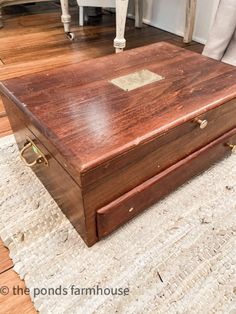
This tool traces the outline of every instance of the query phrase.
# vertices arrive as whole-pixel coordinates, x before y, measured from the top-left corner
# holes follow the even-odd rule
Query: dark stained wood
[[[234,67],[217,62],[210,59],[165,43],[160,43],[125,52],[125,53],[118,57],[114,55],[98,59],[94,62],[89,61],[72,65],[59,70],[58,69],[7,81],[3,81],[2,92],[18,103],[18,107],[30,117],[33,124],[44,134],[48,137],[62,155],[66,157],[77,173],[83,173],[147,141],[158,136],[174,127],[230,100],[236,96],[236,71]],[[158,82],[128,93],[123,91],[109,83],[109,80],[115,77],[139,70],[146,68],[165,77],[165,80]],[[14,91],[14,97],[9,91]]]
[[[215,139],[236,126],[236,110],[236,99],[205,113],[199,118],[208,120],[208,125],[204,130],[200,129],[198,124],[193,120],[185,123],[171,130],[155,140],[149,142],[142,145],[139,150],[131,150],[125,154],[107,162],[103,167],[97,167],[94,171],[90,173],[91,184],[84,187],[83,197],[87,215],[88,226],[96,225],[96,218],[94,210],[107,204],[118,198],[138,185],[156,175],[164,170]]]
[[[114,51],[112,44],[115,34],[115,15],[104,15],[100,18],[90,18],[89,24],[82,28],[78,27],[78,11],[76,7],[70,9],[72,16],[72,26],[73,30],[76,34],[76,40],[72,43],[65,38],[60,18],[60,8],[57,4],[51,3],[38,3],[34,5],[24,6],[10,6],[5,8],[4,17],[5,23],[4,28],[0,30],[0,64],[1,68],[0,75],[0,80],[16,77],[19,77],[28,73],[34,73],[70,64],[113,53]],[[151,27],[144,25],[142,29],[135,29],[133,20],[127,20],[126,34],[127,42],[127,49],[145,45],[163,40],[178,46],[201,53],[203,48],[201,44],[194,42],[188,45],[183,44],[182,38],[173,34]],[[2,115],[0,116],[0,137],[9,134],[5,132],[6,119],[1,119]]]
[[[96,211],[135,187],[166,169],[236,126],[236,69],[231,66],[221,63],[166,43],[160,43],[125,52],[120,55],[114,55],[63,67],[4,81],[1,87],[4,102],[15,134],[20,148],[22,148],[28,134],[41,147],[45,148],[50,157],[49,170],[42,166],[34,167],[34,170],[89,246],[97,241]],[[110,83],[110,79],[146,68],[166,78],[165,79],[130,92],[125,92]],[[196,118],[208,119],[207,129],[201,130],[195,121]],[[66,186],[60,182],[67,182],[73,192],[70,197],[66,196]],[[68,177],[72,179],[74,184],[68,181]]]
[[[60,8],[52,8],[53,3],[38,3],[40,4],[25,7],[21,6],[13,6],[5,8],[5,24],[4,28],[0,30],[0,80],[18,77],[26,74],[49,70],[49,69],[63,66],[112,53],[113,49],[111,43],[115,33],[115,16],[104,16],[100,24],[98,21],[92,25],[85,26],[82,30],[77,27],[77,10],[72,8],[73,31],[75,31],[77,36],[76,43],[72,44],[65,40],[60,19]],[[158,29],[151,27],[145,27],[140,31],[135,29],[132,21],[128,20],[126,32],[128,49],[164,40],[173,44],[201,53],[204,46],[193,42],[189,45],[183,45],[182,38]],[[14,298],[5,296],[1,301],[0,313],[26,313],[26,307],[28,309],[27,313],[36,313],[29,298],[22,302]],[[21,285],[24,283],[20,279],[14,272],[5,270],[13,263],[7,254],[7,251],[1,243],[0,262],[0,269],[5,271],[3,280],[9,283],[14,276],[14,285]],[[6,125],[9,124],[6,118],[0,100],[0,112],[4,114],[4,118],[0,118],[0,137],[6,135]],[[52,50],[57,52],[52,54]]]
[[[65,38],[60,20],[60,10],[54,13],[45,14],[45,9],[43,14],[26,15],[20,21],[19,17],[13,18],[9,15],[9,21],[0,32],[0,38],[1,42],[0,51],[0,56],[4,65],[1,69],[0,80],[16,77],[29,73],[33,73],[78,62],[115,53],[112,44],[115,34],[115,16],[103,16],[101,22],[94,25],[90,25],[80,28],[77,25],[77,10],[71,9],[73,30],[76,34],[76,40],[72,43]],[[183,44],[181,37],[166,32],[162,30],[151,27],[145,26],[141,29],[135,29],[133,21],[128,20],[126,29],[127,45],[127,50],[133,48],[163,41],[201,53],[204,46],[194,42],[189,45]]]
[[[107,235],[132,218],[146,208],[152,205],[190,179],[194,176],[205,170],[217,161],[230,154],[231,150],[227,143],[236,144],[236,128],[235,128],[209,144],[180,161],[156,176],[130,191],[106,206],[98,210],[97,215],[98,236],[101,238]]]
[[[83,186],[85,188],[85,202],[86,208],[92,208],[106,204],[108,200],[112,200],[116,198],[170,166],[191,153],[205,145],[236,126],[236,119],[232,119],[236,114],[236,99],[235,99],[217,108],[210,110],[197,118],[208,121],[208,126],[204,129],[200,129],[199,125],[194,119],[180,125],[154,140],[140,145],[139,150],[134,149],[129,151],[125,155],[120,155],[104,164],[102,167],[97,167],[93,170],[88,172],[82,181]],[[113,189],[114,185],[117,188]]]
[[[94,244],[97,240],[97,238],[93,239],[93,241],[87,238],[87,229],[85,225],[82,196],[80,187],[58,162],[55,158],[42,144],[38,139],[25,125],[27,120],[26,117],[22,117],[14,104],[7,98],[3,95],[3,100],[6,106],[7,112],[16,141],[20,150],[21,150],[28,141],[27,139],[29,138],[34,141],[35,145],[43,152],[48,161],[49,166],[40,164],[34,166],[33,170],[53,197],[59,206],[67,216],[88,245]],[[32,162],[37,156],[31,148],[23,154],[28,162]]]

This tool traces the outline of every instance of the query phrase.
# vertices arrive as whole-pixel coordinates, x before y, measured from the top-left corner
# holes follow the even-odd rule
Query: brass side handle
[[[24,146],[20,151],[20,155],[21,159],[26,166],[28,167],[32,167],[36,165],[37,164],[43,164],[47,166],[48,166],[48,161],[46,157],[42,152],[31,139],[28,138],[27,141]],[[31,149],[31,147],[34,153],[35,153],[37,157],[36,158],[33,162],[28,162],[25,157],[24,155],[27,150]]]
[[[197,118],[194,120],[197,124],[199,124],[200,129],[205,129],[208,125],[208,120],[204,119],[204,120]]]
[[[231,149],[233,153],[236,153],[236,144],[227,143],[227,146]]]

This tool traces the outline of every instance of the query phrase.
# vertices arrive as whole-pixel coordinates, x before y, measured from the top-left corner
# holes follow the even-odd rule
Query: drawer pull
[[[32,140],[28,139],[23,148],[21,149],[20,154],[21,159],[24,163],[26,166],[31,167],[35,166],[37,164],[43,164],[47,166],[48,166],[48,161],[44,154],[41,151],[35,144]],[[29,163],[26,159],[24,155],[27,150],[29,149],[32,148],[34,152],[37,156],[37,157],[33,162]]]
[[[229,149],[230,147],[233,153],[236,153],[236,145],[234,144],[227,143],[227,144],[229,147]]]
[[[206,120],[202,120],[197,118],[194,120],[199,124],[200,128],[201,129],[205,129],[207,127],[208,123],[209,122],[205,119]]]

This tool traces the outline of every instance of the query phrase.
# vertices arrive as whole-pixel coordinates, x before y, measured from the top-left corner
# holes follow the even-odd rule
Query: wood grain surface
[[[106,206],[98,210],[97,215],[98,236],[101,238],[107,235],[132,218],[146,208],[152,205],[190,179],[194,176],[205,170],[219,160],[231,153],[231,148],[226,144],[230,143],[232,144],[236,143],[236,129],[234,129],[218,138],[199,150],[188,156],[156,176],[130,191]]]
[[[80,187],[62,166],[58,162],[55,155],[49,152],[47,148],[42,143],[27,127],[27,117],[20,115],[15,105],[8,99],[4,97],[4,102],[6,105],[7,113],[17,143],[20,151],[28,141],[28,139],[32,140],[36,146],[44,155],[48,163],[48,166],[43,164],[36,164],[32,169],[41,181],[65,214],[67,216],[88,245],[92,245],[96,242],[97,238],[96,236],[93,240],[87,238],[87,229],[85,225],[84,212],[82,194]],[[37,158],[37,154],[31,148],[25,151],[24,155],[25,161],[29,163]]]
[[[14,6],[6,8],[4,18],[5,26],[0,32],[0,38],[1,42],[0,49],[0,80],[18,77],[27,74],[48,70],[52,68],[61,67],[81,61],[105,55],[114,52],[111,43],[114,37],[115,27],[115,20],[114,16],[103,16],[102,20],[90,20],[90,24],[86,26],[82,29],[77,27],[77,10],[72,8],[72,27],[74,32],[76,32],[76,40],[72,45],[65,39],[61,25],[60,16],[60,8],[55,8],[50,3],[44,4],[44,3],[25,7],[21,6]],[[202,53],[203,46],[193,41],[190,45],[183,45],[182,38],[164,31],[151,27],[144,26],[141,30],[136,30],[132,21],[128,20],[126,32],[127,44],[127,49],[149,44],[164,40],[178,46],[183,46],[190,50]],[[20,302],[12,297],[1,298],[0,314],[17,312],[17,314],[29,313],[34,314],[35,310],[29,298],[25,301],[20,298]],[[11,269],[4,272],[4,282],[13,283],[21,286],[23,283],[17,275]],[[1,269],[6,270],[12,263],[8,255],[6,250],[0,241],[1,251],[2,255],[0,261]],[[4,116],[0,118],[0,137],[5,135],[6,123],[9,124],[0,102],[0,112],[4,112]],[[7,133],[11,132],[9,127]]]
[[[135,149],[129,151],[125,154],[111,160],[104,165],[86,173],[86,176],[82,177],[82,182],[84,190],[84,203],[86,208],[93,208],[104,205],[125,193],[141,183],[164,170],[210,142],[236,126],[236,110],[236,100],[232,100],[219,107],[206,112],[202,116],[198,116],[199,119],[208,121],[208,125],[205,129],[201,129],[195,120],[188,121],[173,129],[154,140],[146,143]]]
[[[0,38],[1,42],[0,49],[0,80],[21,76],[26,74],[39,72],[54,68],[58,68],[70,64],[109,54],[115,52],[112,46],[115,30],[115,16],[107,14],[99,18],[90,18],[88,25],[82,28],[78,28],[77,17],[77,9],[73,8],[69,9],[72,15],[72,28],[76,35],[76,40],[72,43],[65,38],[60,18],[60,10],[59,6],[52,3],[37,3],[36,5],[22,6],[11,6],[4,9],[4,27],[0,32]],[[135,29],[134,24],[132,20],[128,20],[126,29],[127,49],[128,49],[164,40],[173,44],[201,53],[203,46],[195,42],[188,45],[183,45],[182,38],[158,29],[144,25],[142,29]],[[0,121],[0,136],[6,135],[6,120],[1,114]],[[11,131],[9,127],[7,134]]]
[[[119,55],[112,55],[66,66],[61,69],[54,69],[3,81],[0,87],[8,115],[20,149],[22,148],[29,128],[32,133],[31,139],[46,149],[52,157],[49,163],[59,176],[50,171],[45,172],[42,166],[32,168],[89,246],[97,242],[96,212],[99,208],[108,204],[128,191],[174,164],[236,126],[236,71],[234,67],[221,63],[167,43],[163,42],[127,51]],[[141,70],[147,69],[164,77],[164,80],[127,92],[110,83],[111,79]],[[62,203],[61,194],[67,194],[62,190],[61,181],[68,182],[68,173],[79,186],[72,203],[66,196]],[[200,129],[196,118],[209,121],[206,130]],[[68,183],[71,189],[74,184]],[[76,196],[79,207],[76,206]]]
[[[236,97],[236,68],[187,51],[165,43],[159,43],[148,47],[148,46],[125,52],[119,58],[115,55],[98,59],[94,62],[88,61],[57,69],[5,81],[4,80],[0,90],[17,103],[19,108],[29,116],[34,125],[44,134],[48,137],[58,150],[68,161],[78,173],[85,172],[114,157],[136,147],[151,138],[156,137],[176,126]],[[126,92],[112,85],[108,80],[144,68],[148,69],[165,77],[165,80],[151,84],[134,91]]]

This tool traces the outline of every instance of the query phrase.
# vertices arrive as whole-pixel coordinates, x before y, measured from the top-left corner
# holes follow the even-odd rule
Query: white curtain
[[[203,54],[214,59],[219,60],[223,62],[231,64],[236,66],[236,0],[221,0],[217,11],[215,20],[212,27],[208,40],[204,49]]]

